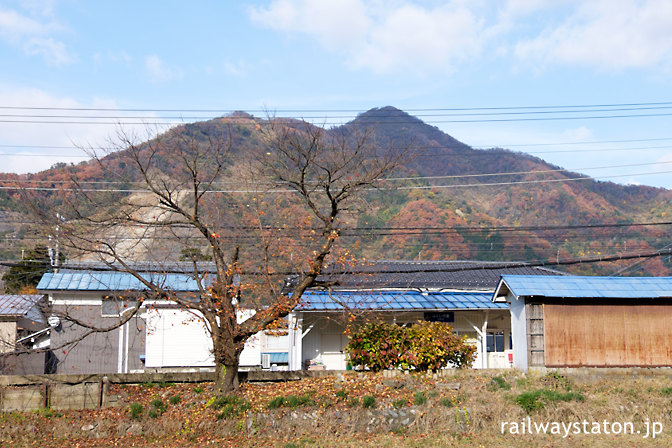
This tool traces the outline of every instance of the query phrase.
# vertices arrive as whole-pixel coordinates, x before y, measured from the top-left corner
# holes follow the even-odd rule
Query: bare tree
[[[232,122],[224,134],[215,137],[203,132],[189,132],[188,126],[175,129],[142,143],[120,131],[115,149],[123,151],[98,159],[104,177],[123,176],[134,193],[119,198],[122,203],[110,203],[110,194],[79,184],[66,193],[60,213],[68,219],[61,226],[61,244],[70,256],[102,262],[109,268],[132,275],[147,288],[119,322],[126,321],[150,299],[165,299],[191,311],[204,322],[212,339],[217,388],[224,393],[237,387],[239,359],[247,339],[287,315],[300,301],[307,288],[319,285],[318,278],[327,264],[349,259],[348,249],[338,246],[341,231],[353,222],[367,190],[373,188],[406,156],[403,151],[389,151],[376,147],[371,130],[341,130],[337,132],[294,120],[255,120],[245,123],[252,132],[254,145],[241,146],[236,140],[239,122]],[[198,294],[191,296],[172,290],[160,280],[143,274],[133,261],[155,257],[173,261],[180,253],[193,261],[190,273],[198,284]],[[243,321],[238,318],[241,308],[254,309],[253,316]],[[202,258],[211,260],[215,269],[203,269]],[[296,280],[289,288],[285,281],[289,273],[294,273]],[[78,321],[92,333],[102,330]]]

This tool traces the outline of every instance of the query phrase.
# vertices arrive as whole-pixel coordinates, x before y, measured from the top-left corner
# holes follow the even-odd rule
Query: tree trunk
[[[224,395],[233,392],[238,388],[239,384],[238,370],[239,366],[239,359],[240,353],[236,353],[235,356],[230,356],[228,360],[216,360],[215,373],[215,390],[217,394]]]

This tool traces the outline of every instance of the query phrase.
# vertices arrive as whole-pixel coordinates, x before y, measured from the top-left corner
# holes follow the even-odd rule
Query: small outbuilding
[[[289,347],[289,366],[290,370],[311,369],[340,370],[348,367],[345,349],[349,340],[347,331],[370,319],[406,325],[421,321],[441,321],[450,323],[456,333],[478,348],[474,368],[510,368],[512,359],[509,312],[507,303],[492,303],[491,298],[502,274],[548,275],[562,275],[564,273],[544,268],[523,266],[517,263],[466,261],[413,261],[395,260],[368,262],[338,273],[329,272],[319,279],[328,288],[315,288],[305,292],[300,303],[290,317]]]
[[[57,359],[56,373],[88,374],[103,373],[131,373],[138,372],[214,368],[212,342],[203,320],[196,311],[186,309],[169,300],[145,300],[143,305],[133,317],[124,322],[125,317],[135,308],[137,299],[147,287],[131,274],[117,271],[85,270],[80,266],[78,270],[61,269],[58,273],[45,273],[36,289],[48,296],[48,302],[54,317],[62,316],[51,332],[51,343]],[[261,332],[247,340],[240,359],[241,369],[284,367],[287,363],[287,357],[286,334],[283,338]],[[174,272],[164,273],[147,271],[142,275],[186,299],[198,300],[198,285],[191,274]],[[238,310],[239,322],[249,318],[255,311],[242,308]],[[89,328],[110,328],[104,332],[90,332]]]
[[[669,321],[672,314],[672,277],[628,277],[503,275],[493,297],[495,303],[508,303],[510,307],[514,367],[526,372],[551,368],[608,367],[653,367],[672,366],[672,326]]]
[[[46,302],[43,295],[0,295],[0,374],[38,374],[51,373],[52,366],[50,362],[53,356],[48,349],[50,342],[50,328],[42,311]]]

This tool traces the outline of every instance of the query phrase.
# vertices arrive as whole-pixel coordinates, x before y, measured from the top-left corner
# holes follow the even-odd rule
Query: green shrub
[[[408,344],[405,329],[395,324],[379,323],[370,322],[366,324],[362,327],[354,334],[345,350],[349,355],[351,364],[365,366],[372,370],[377,371],[388,368],[393,368],[399,366],[399,360],[403,355]]]
[[[362,407],[365,408],[374,408],[376,404],[376,400],[375,396],[371,395],[362,398]]]
[[[151,401],[151,406],[156,409],[159,410],[165,409],[165,405],[163,401],[161,399],[157,398]]]
[[[238,406],[248,403],[243,399],[234,395],[228,396],[217,396],[212,398],[207,402],[208,406],[218,410],[229,404],[236,406]]]
[[[395,324],[379,323],[369,323],[363,326],[354,334],[346,348],[351,364],[361,366],[374,371],[391,368],[415,369],[421,371],[440,369],[450,364],[456,367],[469,367],[475,359],[476,349],[454,333],[448,324],[439,322],[427,322],[421,321],[409,327],[401,327]]]
[[[427,402],[427,398],[426,394],[422,391],[417,391],[414,395],[414,404],[417,405],[423,405]]]
[[[199,394],[203,392],[205,390],[200,386],[196,386],[194,389],[194,393]]]
[[[227,404],[222,408],[221,412],[216,415],[217,420],[237,417],[239,416],[249,409],[250,407],[249,403],[244,402],[237,404]]]
[[[353,398],[351,398],[348,402],[348,406],[351,407],[357,407],[355,406],[359,405],[359,399],[355,397]]]
[[[148,412],[149,417],[156,419],[160,414],[160,412],[156,409],[153,409]]]
[[[284,404],[284,397],[279,396],[274,398],[269,402],[268,407],[270,409],[275,409],[283,406]]]
[[[525,392],[517,396],[514,401],[524,409],[528,414],[534,411],[544,408],[546,404],[561,401],[584,401],[585,397],[579,393],[573,392],[559,392],[555,390],[543,389],[533,391]]]
[[[345,400],[347,397],[347,393],[342,389],[338,390],[335,395],[337,396],[336,397],[342,400]]]
[[[221,410],[221,412],[217,414],[216,418],[219,420],[229,418],[236,417],[242,414],[251,407],[248,401],[236,396],[217,396],[210,399],[207,404],[210,407],[217,410]]]
[[[63,414],[61,413],[48,408],[41,408],[37,410],[36,409],[35,413],[45,418],[50,418],[55,417],[59,418],[63,416]]]
[[[392,402],[392,406],[397,409],[399,409],[407,406],[408,402],[406,399],[399,399]]]
[[[174,395],[169,398],[169,403],[172,405],[176,405],[180,403],[181,401],[181,396],[179,395]]]
[[[661,389],[661,394],[665,395],[669,395],[672,394],[672,387],[666,387]]]
[[[490,383],[488,387],[488,390],[493,391],[501,390],[501,389],[505,390],[509,390],[511,389],[511,385],[501,376],[496,376],[492,378]]]
[[[413,367],[420,371],[435,370],[451,365],[455,367],[469,367],[473,364],[476,354],[476,347],[466,342],[466,337],[459,337],[452,331],[452,327],[446,323],[440,322],[428,322],[422,321],[406,328],[411,343],[410,350],[406,355],[407,367]]]
[[[133,403],[129,405],[129,410],[130,418],[133,419],[139,419],[141,416],[143,412],[143,406],[139,403]]]

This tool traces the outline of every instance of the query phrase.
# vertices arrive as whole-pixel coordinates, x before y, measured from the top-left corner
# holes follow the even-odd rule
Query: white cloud
[[[150,55],[145,58],[145,68],[153,83],[162,83],[172,79],[181,77],[181,71],[170,69],[161,58],[156,55]]]
[[[523,39],[515,45],[515,55],[521,59],[546,65],[564,63],[598,67],[602,69],[619,69],[637,67],[650,67],[658,65],[669,65],[672,57],[672,2],[652,0],[647,1],[625,0],[600,0],[582,3],[559,23],[555,23],[545,29],[536,37]]]
[[[455,62],[479,54],[482,43],[481,38],[483,31],[472,13],[467,8],[441,8],[432,11],[409,5],[390,12],[384,21],[371,29],[367,42],[359,53],[354,56],[352,63],[355,67],[369,67],[376,71],[384,72],[396,68],[411,70],[418,66],[421,71],[424,67],[450,70]]]
[[[47,64],[54,66],[69,64],[75,61],[64,43],[54,38],[52,34],[64,31],[65,27],[54,21],[42,21],[25,15],[14,10],[0,9],[0,38],[11,45],[22,49],[26,54],[42,56]]]
[[[267,8],[252,8],[249,13],[252,20],[265,27],[284,32],[305,34],[314,38],[327,49],[343,55],[351,67],[368,69],[378,72],[385,72],[403,69],[422,74],[425,69],[451,70],[455,62],[477,55],[488,35],[481,22],[463,1],[453,0],[435,8],[428,8],[408,3],[390,2],[366,2],[358,0],[273,0]]]
[[[268,8],[250,8],[249,12],[252,20],[264,26],[278,31],[303,33],[311,35],[319,40],[321,44],[331,49],[336,49],[343,45],[348,47],[360,41],[365,35],[371,24],[365,6],[361,0],[273,0]]]
[[[261,26],[290,35],[308,36],[326,49],[343,57],[349,66],[379,72],[445,73],[455,69],[460,63],[483,56],[504,59],[514,56],[517,61],[533,65],[537,69],[556,64],[579,65],[605,70],[638,67],[672,66],[672,2],[659,0],[510,0],[495,4],[485,1],[449,0],[434,2],[422,2],[418,0],[270,0],[267,6],[249,8],[250,19]]]
[[[75,61],[75,60],[68,52],[64,43],[55,40],[51,38],[32,38],[25,43],[24,48],[27,53],[33,55],[39,55],[43,56],[47,65],[56,66],[66,65]]]
[[[0,171],[21,173],[36,172],[46,169],[58,162],[75,163],[89,159],[88,155],[78,147],[98,146],[105,145],[119,128],[113,125],[102,124],[40,123],[18,122],[16,123],[3,123],[3,146],[0,150]],[[114,109],[118,107],[115,101],[95,98],[85,103],[70,98],[55,96],[38,89],[20,88],[13,86],[0,86],[0,104],[12,107],[64,108],[68,109],[89,108]],[[135,133],[146,138],[149,127],[141,125],[123,125],[123,130],[131,134]],[[76,121],[78,115],[91,115],[88,111],[61,111],[57,113],[72,116],[73,120],[62,121]],[[17,109],[16,114],[29,115],[35,111]],[[111,111],[110,116],[124,116],[123,112]],[[113,122],[122,121],[110,119],[100,121]],[[150,121],[158,121],[153,116]]]
[[[24,16],[13,10],[0,10],[0,34],[3,38],[11,40],[18,40],[26,36],[45,34],[50,31],[49,26],[28,17]]]

